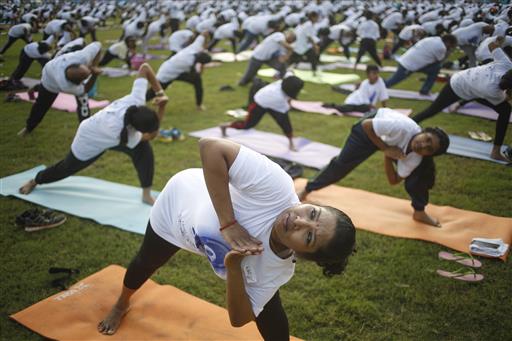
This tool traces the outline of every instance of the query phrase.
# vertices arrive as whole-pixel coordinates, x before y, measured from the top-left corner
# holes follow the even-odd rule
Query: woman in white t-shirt
[[[88,119],[84,120],[78,128],[71,146],[71,150],[65,158],[52,166],[38,172],[35,178],[30,180],[18,190],[23,194],[29,194],[37,185],[55,182],[72,175],[92,164],[107,150],[114,150],[129,154],[136,169],[143,192],[142,201],[151,205],[155,202],[151,195],[151,188],[154,171],[154,161],[153,152],[149,141],[157,135],[160,122],[165,112],[165,106],[168,100],[149,65],[144,63],[139,70],[139,77],[135,80],[130,94],[115,101]],[[154,102],[158,109],[158,113],[145,106],[145,94],[148,82],[158,95]]]
[[[327,276],[341,273],[354,249],[355,239],[355,229],[348,216],[334,208],[300,203],[295,192],[293,181],[277,164],[260,154],[230,141],[210,138],[199,141],[203,169],[187,169],[173,176],[158,197],[152,209],[145,236],[139,252],[131,262],[124,277],[122,292],[108,315],[97,327],[102,334],[115,334],[122,318],[128,311],[130,298],[156,270],[167,262],[178,250],[183,249],[207,257],[215,273],[226,281],[227,308],[231,324],[236,328],[254,320],[264,340],[289,340],[289,333],[287,319],[279,297],[279,288],[290,280],[293,275],[295,266],[294,256],[314,261],[323,268],[323,273]]]
[[[293,141],[293,131],[288,112],[290,109],[290,103],[291,99],[296,99],[304,84],[302,80],[295,76],[289,76],[264,86],[259,89],[249,101],[248,110],[248,115],[244,121],[237,121],[227,124],[220,125],[222,136],[225,137],[227,128],[240,129],[246,130],[255,127],[263,117],[265,113],[269,113],[283,131],[289,141],[289,149],[295,151],[295,147]]]
[[[501,161],[512,162],[509,158],[501,153],[501,147],[504,141],[511,114],[512,90],[512,61],[499,46],[504,42],[504,37],[498,37],[495,42],[489,43],[488,48],[492,52],[493,62],[480,66],[461,71],[452,76],[450,80],[439,94],[434,102],[427,108],[412,118],[418,123],[435,115],[440,112],[445,108],[461,100],[468,101],[476,101],[494,110],[498,115],[496,123],[494,143],[490,157]]]
[[[413,218],[418,221],[435,226],[441,226],[438,220],[426,214],[424,209],[428,203],[430,189],[434,186],[435,176],[435,169],[432,157],[445,153],[449,145],[449,137],[441,128],[426,128],[422,130],[420,126],[407,116],[388,108],[380,108],[376,114],[365,117],[354,125],[339,155],[333,158],[328,165],[317,174],[313,179],[309,180],[306,186],[299,194],[299,199],[304,200],[311,191],[317,190],[339,181],[377,151],[380,150],[384,152],[384,167],[389,183],[393,185],[405,180],[405,188],[412,200],[412,205],[414,209]]]

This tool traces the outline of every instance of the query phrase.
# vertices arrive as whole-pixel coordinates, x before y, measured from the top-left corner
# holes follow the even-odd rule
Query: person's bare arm
[[[245,289],[244,281],[241,267],[241,263],[244,256],[236,251],[231,251],[225,256],[224,263],[227,271],[226,294],[227,307],[231,325],[234,327],[241,327],[249,322],[254,321],[255,317],[253,312],[251,303]]]
[[[163,90],[160,83],[156,78],[156,76],[152,68],[149,64],[145,63],[140,66],[137,77],[142,77],[147,79],[150,85],[153,90],[157,95],[158,96],[162,96],[163,94]]]
[[[203,167],[204,176],[209,195],[219,220],[220,227],[228,226],[221,231],[224,238],[233,249],[241,253],[252,254],[259,254],[264,250],[261,245],[261,241],[253,237],[236,221],[229,191],[229,169],[235,160],[240,149],[240,145],[223,139],[209,138],[202,138],[199,142],[200,154]]]
[[[497,36],[494,42],[490,42],[488,45],[489,51],[491,52],[497,48],[501,47],[504,41],[504,37],[500,36]]]
[[[93,66],[89,68],[91,71],[91,75],[89,78],[89,79],[84,86],[84,92],[87,93],[90,91],[96,81],[98,75],[101,74],[102,70],[94,66]]]
[[[393,159],[389,158],[388,156],[384,156],[384,165],[386,174],[388,181],[391,185],[394,185],[400,183],[403,179],[398,174],[395,169]]]
[[[373,128],[373,119],[366,119],[361,123],[364,131],[368,137],[374,144],[376,147],[385,153],[385,155],[393,159],[403,159],[405,156],[401,149],[395,146],[389,146],[377,136]]]

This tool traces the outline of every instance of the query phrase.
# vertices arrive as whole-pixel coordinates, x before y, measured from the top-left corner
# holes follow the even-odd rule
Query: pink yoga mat
[[[53,109],[70,112],[76,112],[77,108],[76,100],[73,95],[63,93],[59,93],[56,99],[52,105]],[[108,100],[98,101],[89,98],[89,108],[92,109],[104,108],[110,103]],[[24,101],[32,102],[36,102],[34,100],[30,100],[27,92],[24,92],[16,94]],[[37,91],[33,94],[37,97]]]
[[[292,108],[300,111],[312,113],[316,113],[326,115],[348,116],[355,117],[363,117],[365,113],[361,112],[352,112],[342,113],[337,110],[333,108],[325,108],[322,106],[323,102],[307,101],[302,101],[292,100],[290,103]],[[393,109],[404,114],[408,116],[412,113],[412,109]]]

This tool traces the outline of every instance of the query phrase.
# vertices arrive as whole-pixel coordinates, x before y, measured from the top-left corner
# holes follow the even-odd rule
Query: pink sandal
[[[462,265],[471,267],[475,268],[479,268],[483,265],[482,264],[479,260],[473,258],[472,256],[465,253],[452,253],[444,251],[442,251],[438,253],[439,260],[440,259],[454,261]]]
[[[478,282],[484,279],[484,276],[481,274],[477,274],[473,269],[461,268],[457,270],[452,272],[437,269],[437,273],[441,276],[458,280],[469,282]]]

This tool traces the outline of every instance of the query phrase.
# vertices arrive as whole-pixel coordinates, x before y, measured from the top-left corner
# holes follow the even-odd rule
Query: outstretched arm
[[[204,176],[209,195],[219,220],[222,235],[229,245],[236,251],[246,254],[260,254],[263,250],[260,241],[253,237],[236,221],[229,191],[229,169],[235,160],[240,149],[240,145],[223,139],[209,138],[202,138],[199,142],[200,154],[202,162]]]
[[[241,268],[241,263],[244,256],[236,251],[230,251],[225,257],[224,261],[227,272],[226,295],[228,312],[231,324],[234,327],[241,327],[251,321],[256,320],[253,312],[251,303],[245,289],[244,281]]]

